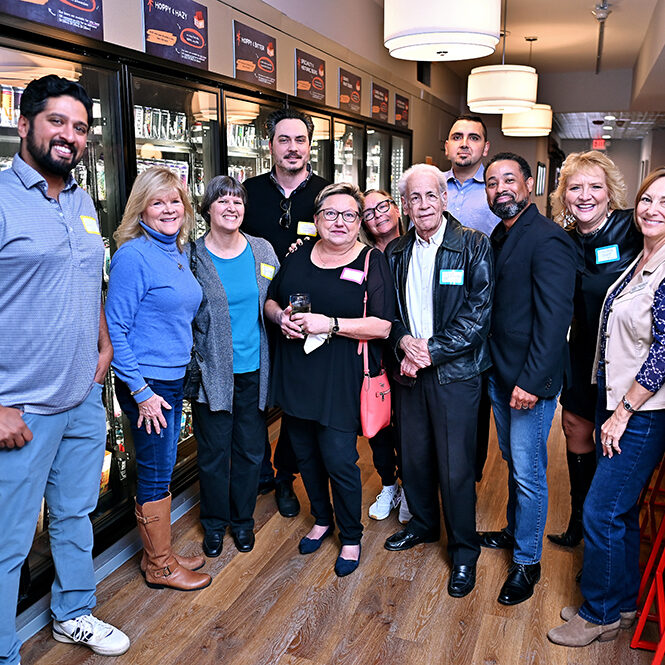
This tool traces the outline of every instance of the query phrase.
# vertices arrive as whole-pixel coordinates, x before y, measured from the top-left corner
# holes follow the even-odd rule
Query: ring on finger
[[[522,404],[521,407],[521,409],[528,409],[528,405],[524,404]]]

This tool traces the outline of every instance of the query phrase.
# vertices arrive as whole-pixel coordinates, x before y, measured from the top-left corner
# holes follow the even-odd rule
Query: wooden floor
[[[122,628],[132,640],[130,651],[114,660],[94,655],[86,647],[61,645],[53,640],[47,627],[22,647],[22,665],[72,665],[100,663],[124,665],[216,664],[233,665],[381,665],[642,664],[651,663],[653,653],[629,649],[630,631],[622,631],[618,640],[577,650],[556,646],[546,639],[547,629],[560,624],[560,607],[581,601],[574,578],[581,565],[581,547],[572,553],[544,541],[543,576],[532,599],[511,609],[495,602],[507,570],[509,553],[484,549],[479,560],[477,586],[467,598],[453,599],[446,592],[449,570],[443,543],[420,545],[408,552],[390,553],[383,548],[384,539],[400,527],[395,513],[381,523],[366,518],[367,510],[380,488],[366,440],[360,440],[365,534],[360,568],[349,577],[338,579],[332,569],[340,545],[336,539],[327,540],[315,555],[299,556],[296,544],[313,524],[300,480],[295,485],[304,509],[296,519],[285,519],[278,514],[272,494],[259,498],[256,511],[256,546],[250,554],[238,554],[228,533],[222,556],[208,561],[205,570],[215,577],[211,586],[197,593],[148,590],[138,570],[138,556],[125,564],[99,586],[97,616]],[[479,486],[477,520],[479,530],[503,527],[506,499],[506,470],[493,434],[484,479]],[[567,522],[569,503],[563,439],[557,415],[549,444],[550,504],[546,532],[561,531]],[[196,508],[174,525],[177,551],[186,553],[200,552],[201,529]]]

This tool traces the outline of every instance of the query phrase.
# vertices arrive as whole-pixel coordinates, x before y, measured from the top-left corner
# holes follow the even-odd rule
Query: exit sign
[[[606,140],[601,138],[597,138],[592,140],[592,149],[602,151],[606,149]]]

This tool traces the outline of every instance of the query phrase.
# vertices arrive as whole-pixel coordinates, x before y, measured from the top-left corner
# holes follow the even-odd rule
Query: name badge
[[[614,244],[609,246],[596,248],[595,250],[596,258],[596,264],[601,264],[618,261],[620,259],[620,255],[618,245]]]
[[[269,280],[273,279],[275,271],[275,267],[271,265],[262,262],[260,265],[260,272],[261,276]]]
[[[92,234],[100,235],[100,232],[97,220],[94,217],[81,215],[80,218],[87,233]]]
[[[464,285],[464,270],[440,270],[440,285]]]
[[[300,221],[297,226],[297,234],[300,235],[312,236],[313,237],[317,235],[316,225],[312,222],[308,222]]]
[[[364,271],[345,267],[342,272],[340,278],[344,280],[354,282],[358,284],[362,284],[364,277]]]

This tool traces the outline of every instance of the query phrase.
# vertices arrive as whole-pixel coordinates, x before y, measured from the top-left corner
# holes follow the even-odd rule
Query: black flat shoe
[[[253,531],[250,529],[239,529],[239,530],[232,532],[233,540],[238,551],[243,552],[249,552],[254,548],[255,538]]]
[[[427,543],[436,542],[440,539],[437,537],[417,535],[410,532],[406,529],[402,529],[385,540],[384,548],[390,551],[401,551],[409,549],[421,543]]]
[[[508,533],[504,530],[496,531],[478,532],[478,536],[480,541],[480,545],[487,548],[500,549],[513,549],[515,544],[514,536]]]
[[[359,545],[358,559],[352,560],[342,558],[340,553],[337,559],[334,567],[334,571],[338,577],[343,577],[348,575],[355,571],[358,567],[361,553],[361,546]]]
[[[469,594],[475,586],[476,576],[476,564],[472,565],[454,565],[452,569],[450,578],[448,584],[448,592],[450,596],[460,598]]]
[[[300,554],[305,555],[310,554],[318,550],[321,545],[323,540],[332,535],[333,531],[332,526],[329,526],[327,531],[323,535],[317,539],[312,539],[305,537],[302,538],[299,543],[299,550]]]
[[[579,519],[571,517],[567,530],[560,534],[547,534],[548,539],[555,544],[562,547],[573,548],[577,546],[581,541],[583,537],[583,526],[580,515]]]
[[[502,588],[498,598],[498,602],[504,605],[515,605],[525,601],[533,595],[535,584],[539,581],[541,573],[541,568],[540,563],[530,564],[521,564],[513,563],[509,571],[507,579]]]
[[[208,557],[212,558],[217,557],[221,554],[223,547],[223,533],[219,532],[211,532],[205,534],[202,545],[203,552]]]
[[[283,481],[276,484],[275,489],[275,496],[279,512],[283,517],[290,518],[297,516],[300,511],[300,505],[298,499],[293,490],[292,483],[291,481]]]

